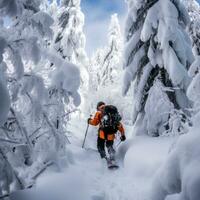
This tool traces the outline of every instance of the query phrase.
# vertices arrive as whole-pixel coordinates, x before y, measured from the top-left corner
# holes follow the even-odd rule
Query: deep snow
[[[117,156],[120,167],[118,170],[112,171],[108,170],[105,161],[101,160],[96,150],[96,130],[90,126],[86,142],[86,146],[89,150],[82,149],[81,146],[83,140],[86,123],[77,119],[70,122],[68,136],[73,144],[67,145],[67,153],[60,164],[61,165],[66,165],[65,169],[60,170],[60,168],[52,167],[38,178],[36,185],[33,189],[25,191],[19,191],[13,194],[15,200],[40,200],[90,200],[133,200],[149,200],[149,188],[154,174],[160,166],[162,164],[176,139],[167,137],[154,138],[146,136],[136,136],[131,140],[132,131],[130,127],[126,127],[128,140],[122,144],[120,144],[117,150]]]

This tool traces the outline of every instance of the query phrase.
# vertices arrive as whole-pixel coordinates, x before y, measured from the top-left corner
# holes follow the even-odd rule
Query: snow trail
[[[98,153],[90,151],[89,154],[87,151],[72,145],[69,145],[69,151],[73,152],[74,160],[63,172],[59,173],[55,173],[50,177],[48,173],[40,179],[37,184],[37,188],[42,191],[44,191],[48,188],[55,188],[55,183],[64,184],[66,188],[62,186],[64,191],[60,192],[63,197],[67,197],[69,196],[69,192],[73,190],[73,185],[77,185],[78,182],[82,182],[81,186],[85,185],[84,186],[85,191],[81,193],[86,192],[91,200],[132,200],[133,198],[137,200],[148,200],[148,198],[144,198],[144,188],[139,184],[138,186],[138,179],[132,179],[127,173],[121,164],[120,169],[116,170],[111,170],[107,169],[106,161],[100,159]],[[67,188],[67,180],[73,182],[70,184],[72,188]],[[75,200],[74,194],[71,194],[73,198],[69,200]],[[68,197],[60,200],[68,200]],[[71,181],[71,176],[73,177]]]
[[[153,138],[145,136],[136,137],[133,139],[121,144],[116,155],[122,159],[118,160],[120,168],[116,170],[111,170],[107,169],[106,161],[101,159],[97,151],[89,149],[91,150],[82,149],[81,146],[82,140],[84,136],[84,131],[85,124],[72,123],[70,127],[70,132],[74,134],[74,137],[70,137],[71,141],[74,144],[67,145],[67,153],[62,162],[67,162],[67,166],[62,171],[58,170],[56,172],[55,168],[51,169],[45,173],[37,180],[36,187],[32,190],[28,192],[33,199],[42,200],[102,200],[149,200],[148,190],[151,185],[152,177],[164,160],[169,150],[174,139],[166,138]],[[95,130],[91,128],[86,141],[86,146],[95,149],[96,143],[96,137]],[[131,133],[127,131],[127,136],[129,137]],[[23,200],[23,195],[18,199]],[[125,156],[124,159],[121,157]]]

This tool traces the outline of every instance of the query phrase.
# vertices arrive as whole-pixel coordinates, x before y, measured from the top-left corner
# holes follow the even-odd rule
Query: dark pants
[[[98,137],[97,142],[97,148],[100,154],[101,158],[105,158],[106,156],[105,147],[105,143],[108,150],[109,155],[110,154],[113,159],[114,157],[114,155],[115,151],[113,147],[114,141],[110,140],[100,139],[102,138]]]

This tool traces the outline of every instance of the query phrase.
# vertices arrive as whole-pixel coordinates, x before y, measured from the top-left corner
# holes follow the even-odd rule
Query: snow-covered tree
[[[21,103],[20,105],[15,102],[19,99],[20,93],[20,87],[24,87],[22,82],[29,70],[30,73],[30,62],[33,66],[38,63],[41,57],[39,37],[49,37],[52,32],[49,27],[52,23],[52,18],[39,10],[40,3],[37,1],[20,1],[16,0],[14,1],[1,1],[0,6],[0,14],[2,18],[9,17],[10,23],[9,28],[4,26],[1,22],[0,32],[1,38],[1,84],[3,87],[1,87],[2,101],[2,105],[6,97],[7,99],[4,110],[7,110],[0,112],[8,119],[4,124],[1,124],[1,131],[2,139],[0,142],[1,170],[0,174],[4,174],[1,180],[2,186],[1,184],[0,193],[4,192],[9,193],[10,189],[10,184],[15,182],[16,188],[25,188],[27,186],[22,177],[19,177],[15,167],[13,164],[14,160],[8,157],[9,154],[15,154],[14,148],[20,149],[21,156],[15,155],[19,165],[17,167],[22,167],[25,165],[31,165],[32,163],[30,156],[33,152],[33,145],[30,138],[28,136],[27,128],[24,124],[23,108],[18,108],[23,105],[23,98],[20,99]],[[7,91],[3,90],[5,85],[9,86]],[[10,96],[8,99],[8,90]],[[8,116],[5,114],[9,111]]]
[[[119,71],[122,70],[121,62],[122,54],[122,37],[119,22],[117,14],[115,14],[111,16],[111,21],[109,26],[108,35],[108,44],[104,49],[104,53],[103,57],[101,61],[102,62],[101,65],[99,73],[98,71],[99,81],[99,85],[101,86],[105,86],[109,84],[112,84],[117,82],[119,78]]]
[[[119,98],[120,94],[119,93],[121,84],[121,80],[120,75],[122,72],[122,67],[121,62],[123,47],[123,41],[122,37],[118,18],[117,14],[113,14],[111,18],[110,24],[108,30],[108,41],[107,45],[103,48],[97,50],[92,57],[90,61],[89,70],[88,68],[90,80],[89,85],[89,90],[93,91],[90,95],[88,99],[89,103],[88,104],[90,108],[89,111],[94,110],[98,101],[103,100],[107,103],[114,104],[119,104]]]
[[[189,34],[192,40],[193,48],[193,53],[196,55],[200,55],[200,7],[199,3],[195,0],[182,0],[182,1],[186,8],[189,14],[191,20],[188,31],[189,31]]]
[[[122,41],[122,37],[119,23],[118,19],[117,14],[115,14],[111,16],[111,20],[108,31],[108,43],[105,47],[101,49],[97,49],[97,50],[92,57],[90,61],[89,71],[90,75],[90,87],[92,84],[92,86],[96,91],[103,87],[109,86],[113,84],[117,84],[119,81],[119,76],[121,70],[122,72],[122,68],[121,61],[123,48]]]
[[[187,200],[189,199],[194,200],[198,200],[200,196],[200,192],[198,189],[200,186],[200,175],[199,170],[200,160],[198,155],[200,154],[199,142],[200,136],[199,130],[200,126],[199,124],[200,116],[200,76],[199,72],[200,66],[200,59],[199,56],[191,66],[189,70],[189,76],[193,78],[193,79],[188,89],[187,94],[190,100],[194,103],[193,108],[192,122],[192,126],[189,130],[188,134],[180,136],[178,140],[169,154],[168,158],[156,174],[156,175],[152,184],[151,195],[150,199],[157,200],[171,199],[182,200]]]
[[[121,94],[122,77],[121,75],[123,71],[122,64],[123,40],[121,33],[119,22],[117,14],[111,15],[111,20],[108,31],[108,41],[107,45],[103,48],[98,49],[94,54],[90,60],[90,64],[88,69],[89,73],[89,95],[87,95],[87,101],[86,99],[87,104],[85,107],[87,113],[91,113],[96,107],[97,102],[101,100],[107,103],[107,104],[111,104],[117,106],[123,118],[124,122],[129,123],[130,125],[131,121],[130,110],[132,102],[130,100],[130,93],[124,98]]]
[[[11,2],[6,0],[0,2],[0,14],[3,20],[9,18],[9,26],[5,26],[1,20],[0,35],[0,41],[1,45],[0,52],[0,68],[1,74],[0,79],[1,101],[0,110],[2,107],[0,118],[0,131],[1,135],[0,144],[0,158],[1,156],[0,168],[1,180],[0,193],[10,194],[10,184],[13,183],[13,190],[26,188],[32,185],[37,176],[47,167],[55,163],[58,157],[65,149],[66,137],[63,130],[66,112],[65,114],[67,102],[73,101],[75,105],[80,104],[80,97],[77,91],[80,84],[80,75],[77,67],[65,61],[61,58],[46,45],[46,41],[50,41],[52,37],[52,31],[50,27],[53,23],[53,19],[46,13],[40,10],[41,1],[35,0],[16,0]],[[47,78],[48,73],[42,73],[43,64],[53,62],[55,66],[51,73],[51,77]],[[61,102],[57,105],[54,101],[53,97],[57,93],[62,94],[62,98],[58,98]],[[52,88],[57,88],[59,92],[52,91]],[[60,116],[54,111],[59,110]]]
[[[65,61],[75,64],[79,67],[81,79],[80,93],[83,98],[85,97],[89,79],[87,70],[88,66],[88,59],[85,50],[85,46],[86,40],[85,35],[83,31],[84,23],[84,15],[81,9],[80,4],[81,0],[60,0],[58,5],[56,1],[51,4],[51,8],[55,8],[55,4],[57,4],[57,9],[54,9],[56,13],[52,14],[52,15],[55,20],[53,27],[54,35],[54,39],[51,45],[60,55]],[[72,105],[70,112],[74,109]],[[53,9],[50,10],[53,11]],[[80,105],[83,106],[85,105]]]
[[[125,31],[125,37],[126,43],[124,57],[124,67],[125,71],[123,93],[125,95],[134,81],[134,96],[133,121],[137,127],[143,129],[138,132],[147,133],[150,135],[161,135],[171,131],[171,134],[175,134],[184,132],[183,123],[186,119],[185,113],[190,104],[186,96],[186,92],[190,79],[187,73],[187,69],[188,69],[193,60],[193,55],[191,49],[191,44],[190,39],[185,30],[189,22],[189,17],[184,7],[179,0],[174,1],[166,0],[160,0],[156,1],[152,0],[147,1],[143,0],[139,1],[135,0],[128,0],[129,11]]]
[[[89,77],[89,90],[96,91],[98,90],[99,84],[100,82],[99,71],[101,67],[103,60],[104,50],[100,48],[101,49],[97,49],[96,52],[92,56],[90,60],[89,67],[88,65]]]
[[[57,13],[55,21],[55,26],[54,30],[55,34],[54,45],[56,49],[64,59],[75,64],[80,64],[85,65],[87,61],[85,50],[85,40],[86,42],[85,36],[83,32],[84,20],[84,15],[81,10],[80,5],[80,0],[62,0],[58,9],[57,8]]]

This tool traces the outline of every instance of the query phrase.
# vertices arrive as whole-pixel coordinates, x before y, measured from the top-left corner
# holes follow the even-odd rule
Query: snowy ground
[[[68,161],[68,165],[64,170],[60,171],[52,169],[41,176],[38,180],[35,188],[28,191],[25,196],[25,192],[18,192],[19,197],[14,200],[23,200],[27,199],[32,200],[89,200],[149,200],[148,196],[148,192],[151,182],[153,176],[165,159],[175,140],[175,138],[153,138],[145,136],[138,136],[128,140],[119,146],[117,155],[120,169],[114,171],[110,171],[107,169],[105,161],[101,160],[97,152],[90,149],[96,149],[96,130],[92,128],[89,129],[88,138],[86,141],[86,145],[89,150],[85,150],[81,148],[82,140],[83,142],[84,133],[87,124],[81,122],[77,124],[77,121],[72,121],[70,127],[70,131],[68,134],[73,144],[67,146],[67,153],[66,157]],[[131,138],[131,128],[126,127],[128,138]]]

